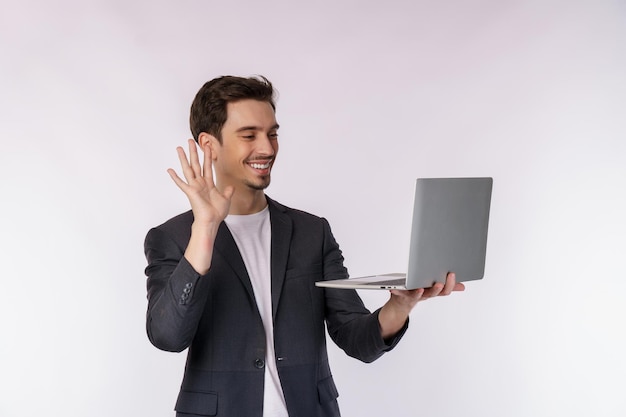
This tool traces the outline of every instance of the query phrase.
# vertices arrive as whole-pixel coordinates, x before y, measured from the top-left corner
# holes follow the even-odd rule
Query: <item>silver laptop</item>
[[[405,289],[428,288],[437,282],[444,282],[448,272],[455,272],[457,282],[483,279],[484,275],[489,215],[493,180],[489,177],[482,178],[437,178],[417,179],[416,184],[408,267],[407,273],[394,273],[347,279],[315,282],[318,287],[369,289]]]

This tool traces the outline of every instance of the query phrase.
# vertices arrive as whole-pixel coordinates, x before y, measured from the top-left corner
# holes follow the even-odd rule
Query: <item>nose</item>
[[[256,148],[258,154],[264,156],[274,156],[276,152],[277,148],[277,141],[267,135],[260,135],[257,140],[257,150]]]

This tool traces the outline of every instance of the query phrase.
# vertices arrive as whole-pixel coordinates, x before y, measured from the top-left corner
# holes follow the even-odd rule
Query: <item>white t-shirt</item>
[[[250,278],[258,308],[264,325],[266,336],[265,381],[263,417],[289,417],[277,369],[274,347],[274,337],[272,313],[271,284],[271,226],[268,206],[263,211],[249,215],[228,215],[225,221],[238,247]]]

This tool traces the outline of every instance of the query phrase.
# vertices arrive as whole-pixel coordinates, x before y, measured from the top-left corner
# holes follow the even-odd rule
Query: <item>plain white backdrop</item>
[[[563,415],[626,416],[626,357],[624,243],[626,232],[626,4],[618,0],[284,1],[2,1],[0,16],[0,234],[0,416],[172,416],[186,355],[161,352],[149,344],[143,327],[146,308],[143,239],[148,229],[187,209],[187,200],[166,175],[167,167],[179,168],[174,148],[188,139],[188,107],[204,81],[223,74],[268,76],[280,92],[277,115],[281,128],[281,149],[268,194],[282,203],[328,217],[352,275],[406,269],[414,178],[442,176],[493,176],[494,188],[485,280],[468,284],[467,292],[421,304],[412,313],[410,330],[397,349],[371,365],[360,364],[331,345],[331,362],[340,392],[340,405],[345,417],[404,416],[548,417]],[[385,292],[360,293],[372,310],[386,301]]]

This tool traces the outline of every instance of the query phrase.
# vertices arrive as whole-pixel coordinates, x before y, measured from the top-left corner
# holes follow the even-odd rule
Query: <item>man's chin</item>
[[[266,189],[270,184],[270,180],[269,176],[267,177],[261,178],[260,180],[256,181],[246,181],[246,185],[250,188],[254,190],[261,191]]]

